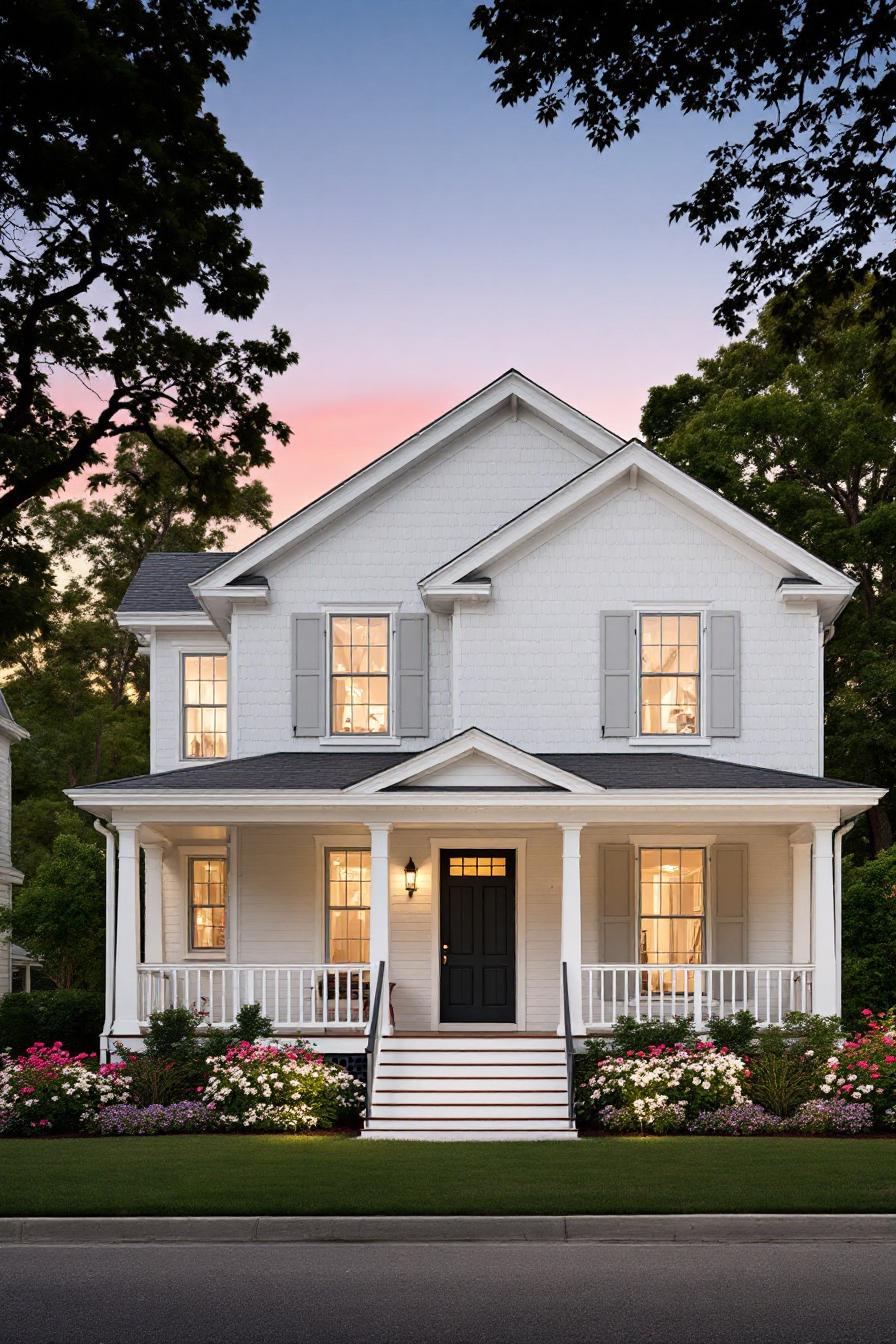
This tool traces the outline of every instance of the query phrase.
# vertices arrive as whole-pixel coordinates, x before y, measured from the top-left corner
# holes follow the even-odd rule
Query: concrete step
[[[501,1052],[535,1050],[565,1054],[565,1041],[556,1035],[534,1036],[518,1035],[496,1036],[484,1033],[480,1035],[471,1033],[466,1035],[459,1034],[440,1036],[425,1035],[393,1036],[382,1037],[380,1041],[380,1051],[400,1052],[410,1050],[427,1049],[435,1051],[497,1051]]]
[[[379,1102],[375,1099],[372,1107],[373,1119],[449,1119],[470,1122],[477,1120],[557,1120],[568,1116],[565,1099],[555,1104],[548,1101],[524,1103],[518,1101],[502,1103],[491,1102],[456,1104],[432,1100],[416,1102]]]
[[[440,1060],[415,1065],[402,1062],[378,1062],[377,1078],[399,1081],[420,1079],[441,1080],[451,1083],[456,1079],[479,1080],[497,1085],[512,1084],[516,1080],[535,1078],[566,1084],[566,1066],[565,1061],[554,1064],[486,1064],[465,1062],[447,1063]]]
[[[576,1131],[570,1130],[566,1122],[553,1118],[480,1118],[459,1120],[454,1118],[430,1116],[420,1117],[372,1118],[365,1126],[364,1133],[382,1133],[387,1132],[400,1133],[409,1131],[430,1132],[451,1131],[456,1137],[468,1132],[475,1134],[494,1132],[546,1132],[563,1135],[570,1133],[574,1135]]]
[[[515,1094],[519,1092],[547,1092],[566,1095],[566,1074],[546,1076],[540,1073],[532,1072],[510,1077],[470,1076],[466,1071],[459,1069],[455,1074],[432,1075],[428,1071],[419,1073],[408,1070],[396,1075],[378,1072],[375,1085],[375,1092],[408,1093],[422,1092],[438,1093],[475,1093],[490,1092]]]
[[[468,1051],[455,1045],[454,1049],[435,1052],[423,1048],[394,1052],[389,1049],[381,1049],[378,1058],[378,1067],[413,1064],[417,1065],[434,1063],[453,1064],[467,1064],[471,1062],[496,1066],[514,1064],[556,1065],[558,1061],[557,1053],[540,1050],[532,1050],[524,1052],[502,1052],[487,1050]],[[565,1056],[560,1056],[560,1062],[565,1061]]]

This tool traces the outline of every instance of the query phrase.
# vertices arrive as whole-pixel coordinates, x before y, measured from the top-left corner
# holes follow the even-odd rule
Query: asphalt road
[[[140,1344],[144,1341],[184,1341],[188,1344],[298,1341],[367,1344],[441,1341],[526,1344],[530,1341],[659,1344],[761,1343],[872,1344],[896,1340],[896,1309],[892,1292],[893,1244],[490,1245],[220,1245],[37,1247],[0,1247],[0,1340],[47,1344]]]

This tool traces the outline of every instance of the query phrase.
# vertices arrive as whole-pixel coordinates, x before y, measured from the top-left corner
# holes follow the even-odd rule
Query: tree
[[[874,310],[889,331],[896,323],[896,191],[896,7],[876,0],[823,0],[809,5],[798,0],[720,0],[711,6],[696,0],[671,5],[622,0],[492,0],[476,7],[471,24],[486,39],[482,56],[498,70],[492,86],[502,107],[536,100],[538,121],[550,126],[567,106],[598,152],[638,133],[645,108],[675,105],[684,114],[702,114],[719,123],[736,118],[753,125],[746,135],[722,142],[709,156],[712,171],[689,199],[674,205],[670,217],[689,221],[704,242],[714,238],[733,253],[728,293],[716,309],[716,320],[732,335],[742,331],[746,315],[759,300],[798,284],[822,303],[848,290],[856,268],[868,264],[874,273]]]
[[[843,1018],[846,1026],[855,1027],[862,1025],[861,1010],[866,1007],[876,1011],[884,1011],[896,1004],[896,845],[871,861],[857,866],[851,857],[845,861],[843,876]]]
[[[238,339],[213,324],[252,318],[268,285],[244,232],[242,213],[261,205],[262,185],[228,144],[203,102],[207,83],[227,84],[227,63],[246,54],[259,0],[6,0],[0,16],[0,626],[6,635],[32,630],[49,612],[50,561],[40,539],[43,501],[74,476],[102,463],[109,444],[137,429],[180,469],[198,506],[205,506],[220,493],[222,481],[271,462],[269,438],[287,442],[289,427],[274,419],[262,395],[265,380],[296,361],[287,333],[275,327],[268,339]],[[157,428],[163,418],[187,427],[202,452],[188,461]],[[63,370],[84,386],[84,409],[65,409],[53,378]],[[201,302],[208,334],[192,335],[174,320],[188,300]]]
[[[698,373],[680,375],[669,385],[650,388],[640,426],[648,445],[755,516],[857,580],[857,591],[838,621],[835,637],[826,648],[826,769],[831,775],[885,785],[896,775],[896,422],[869,372],[877,359],[893,359],[894,338],[884,341],[866,318],[874,287],[867,282],[820,311],[812,339],[793,349],[788,322],[774,300],[762,311],[755,330],[698,363]],[[869,813],[873,853],[893,842],[891,813],[881,804]]]
[[[0,928],[42,962],[45,973],[61,988],[101,989],[104,981],[105,933],[105,862],[103,852],[97,845],[64,832],[56,837],[50,856],[41,863],[35,874],[16,896],[12,909],[0,909]]]
[[[113,614],[145,554],[159,550],[222,550],[236,525],[247,523],[262,529],[270,524],[270,496],[262,481],[228,472],[204,500],[196,501],[188,477],[173,460],[172,452],[192,472],[202,471],[205,448],[182,429],[167,426],[154,434],[163,448],[135,433],[121,437],[109,468],[92,474],[87,498],[64,501],[43,510],[35,528],[42,548],[58,557],[59,585],[54,590],[41,641],[24,636],[10,642],[0,656],[13,675],[4,687],[31,737],[15,747],[13,837],[15,862],[29,876],[47,855],[59,825],[63,788],[146,772],[148,768],[148,668],[133,635],[119,628]],[[94,838],[87,819],[68,809],[66,824],[86,839]]]

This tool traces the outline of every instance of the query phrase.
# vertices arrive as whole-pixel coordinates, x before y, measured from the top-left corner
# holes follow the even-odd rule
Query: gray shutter
[[[746,930],[748,897],[747,846],[735,844],[716,845],[712,851],[713,873],[713,919],[711,957],[715,964],[743,964],[746,957]]]
[[[601,720],[603,737],[628,737],[635,735],[635,658],[634,617],[632,613],[602,612],[601,617]]]
[[[740,736],[740,701],[741,697],[740,676],[740,614],[736,612],[710,612],[708,619],[707,648],[707,686],[708,702],[707,725],[709,736]]]
[[[326,689],[325,644],[326,618],[322,613],[293,615],[293,732],[296,737],[309,736],[318,737],[326,734]]]
[[[600,877],[598,898],[599,941],[598,958],[601,963],[632,963],[636,958],[634,859],[632,846],[625,844],[607,844],[600,846]]]
[[[397,737],[428,736],[429,727],[429,618],[427,614],[415,615],[399,615],[397,626]]]

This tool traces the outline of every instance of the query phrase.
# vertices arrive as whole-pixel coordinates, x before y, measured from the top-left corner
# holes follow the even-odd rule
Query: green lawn
[[[277,1136],[191,1136],[89,1140],[0,1140],[0,1215],[251,1214],[467,1214],[695,1212],[896,1212],[896,1142],[886,1139],[601,1138],[571,1143],[472,1143],[366,1142],[336,1137]]]

